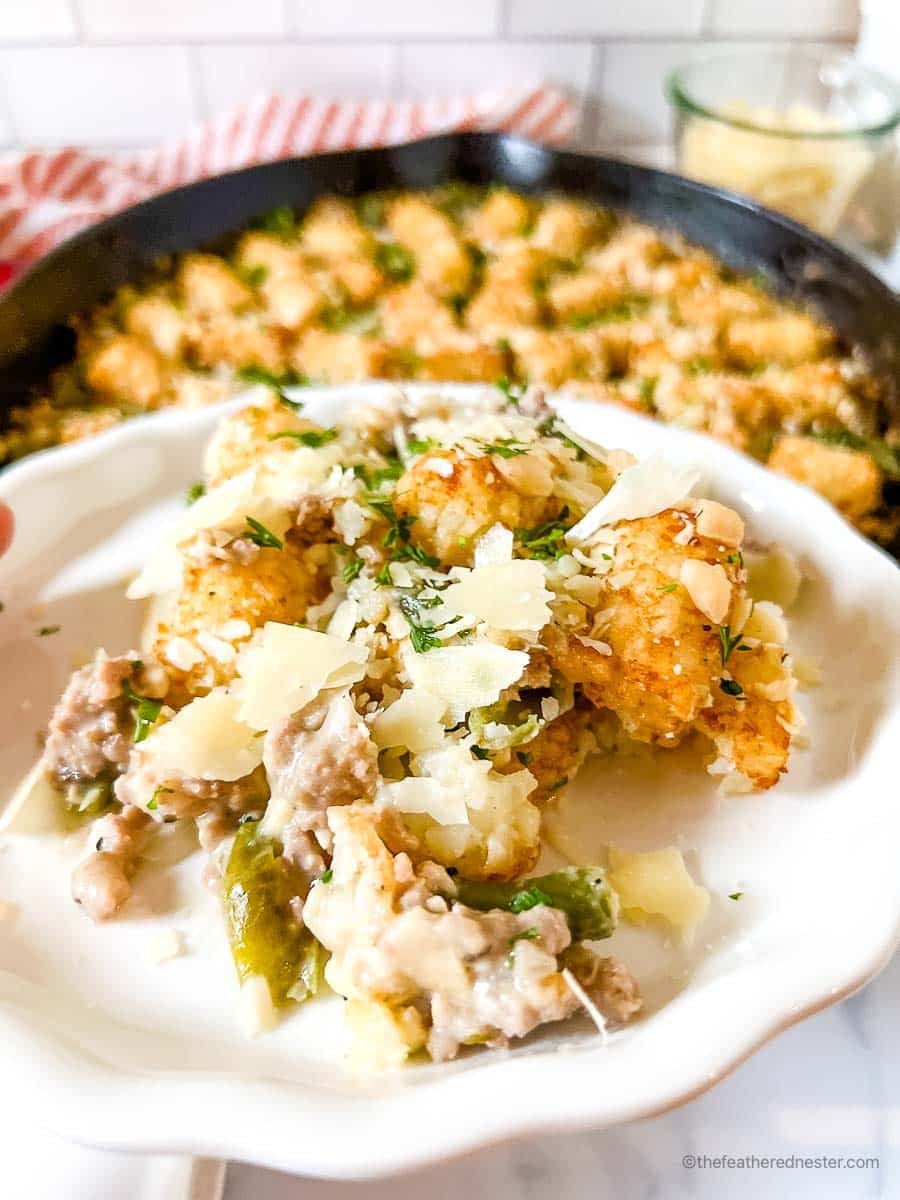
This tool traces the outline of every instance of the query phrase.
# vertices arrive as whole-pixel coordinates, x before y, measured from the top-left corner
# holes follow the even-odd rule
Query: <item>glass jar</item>
[[[686,176],[750,196],[826,236],[884,251],[895,241],[900,210],[900,173],[897,161],[897,129],[900,124],[900,88],[887,78],[846,58],[790,49],[736,53],[699,60],[671,73],[666,88],[675,113],[675,147],[678,170]]]

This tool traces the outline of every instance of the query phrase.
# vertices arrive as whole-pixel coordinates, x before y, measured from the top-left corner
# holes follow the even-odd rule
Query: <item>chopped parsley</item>
[[[282,393],[284,388],[294,386],[306,386],[309,382],[307,377],[293,370],[278,375],[257,365],[249,365],[238,368],[237,376],[241,381],[251,384],[260,384],[270,387],[278,393],[281,402],[295,411],[299,411],[302,407],[302,402],[291,400]]]
[[[726,679],[722,678],[719,683],[720,688],[723,693],[736,698],[743,698],[744,694],[743,690],[739,682],[733,679]]]
[[[734,901],[739,901],[742,897],[744,893],[740,891],[738,892],[730,893],[728,898]]]
[[[364,566],[364,560],[358,556],[355,556],[344,565],[342,572],[342,577],[345,583],[349,584],[359,576]]]
[[[321,875],[319,878],[319,882],[323,884],[327,884],[331,882],[333,878],[333,869],[329,866]]]
[[[656,411],[655,394],[658,381],[657,376],[648,376],[640,379],[638,387],[639,389],[639,396],[642,406],[651,413]]]
[[[383,540],[383,546],[392,551],[392,561],[413,561],[422,566],[437,567],[440,561],[410,541],[410,531],[416,517],[398,517],[391,500],[377,496],[370,496],[367,503],[386,520],[390,526]],[[377,580],[384,582],[381,578],[381,571]],[[391,582],[388,574],[387,582]]]
[[[251,516],[245,516],[246,527],[242,534],[243,537],[249,540],[261,548],[274,548],[282,551],[284,545],[283,541],[275,535],[260,522]]]
[[[412,596],[405,594],[400,596],[399,607],[407,622],[410,632],[410,641],[415,652],[424,653],[441,645],[441,641],[436,635],[444,626],[427,625],[422,623],[421,603]]]
[[[60,624],[54,624],[56,625],[43,626],[38,629],[37,634],[38,636],[43,637],[50,636],[60,632],[61,628]]]
[[[577,316],[570,322],[570,327],[577,330],[583,330],[598,324],[602,324],[627,321],[644,314],[649,306],[650,299],[643,297],[636,298],[602,310]]]
[[[333,331],[340,331],[353,333],[363,336],[376,336],[381,330],[380,318],[374,307],[356,308],[344,304],[333,307],[325,311],[322,315],[322,322],[325,327]]]
[[[569,511],[568,507],[564,507],[557,518],[530,529],[520,529],[515,532],[515,536],[520,545],[532,558],[556,561],[567,551],[564,541],[566,533],[570,527],[568,523]]]
[[[739,550],[735,550],[727,555],[726,561],[730,564],[736,566],[740,569],[744,569],[744,560],[742,552]]]
[[[701,355],[690,360],[686,363],[684,368],[686,373],[693,376],[710,373],[715,369],[715,365],[712,360],[707,356]]]
[[[726,664],[732,652],[740,646],[742,642],[742,638],[740,634],[732,636],[729,625],[720,625],[718,628],[722,665]]]
[[[821,442],[867,453],[875,462],[881,471],[891,479],[900,479],[900,447],[892,446],[882,439],[864,437],[843,429],[811,430],[809,436]]]
[[[186,494],[186,501],[189,507],[206,494],[206,485],[199,481],[192,484],[189,488]]]
[[[387,482],[394,482],[400,478],[404,470],[402,462],[398,458],[388,463],[386,467],[380,468],[373,472],[371,480],[372,486],[377,489]]]
[[[527,453],[530,447],[522,444],[512,437],[505,437],[492,442],[479,442],[484,454],[495,455],[506,459]]]
[[[534,941],[540,939],[540,931],[535,927],[530,927],[513,935],[509,940],[509,947],[511,948],[518,942],[523,940]]]
[[[512,406],[517,407],[522,397],[523,387],[515,384],[513,382],[507,374],[502,374],[496,381],[495,385],[506,398],[507,402]]]
[[[174,789],[162,786],[158,786],[154,791],[152,796],[146,807],[151,811],[156,811],[158,808],[158,800],[161,795],[168,794],[174,794]]]
[[[253,288],[257,288],[266,281],[269,273],[267,266],[260,264],[252,267],[240,267],[236,268],[236,272],[241,280],[249,286]]]
[[[286,240],[290,240],[297,236],[298,229],[296,215],[288,205],[283,205],[275,208],[261,218],[258,223],[258,228]]]
[[[524,766],[528,766],[532,760],[532,753],[527,751],[517,751],[516,756],[519,762]]]
[[[520,913],[540,905],[552,906],[551,898],[539,886],[534,885],[521,890],[513,895],[507,906],[512,913]]]
[[[146,739],[151,727],[159,717],[162,706],[162,701],[143,697],[136,693],[129,679],[125,679],[122,684],[123,694],[136,706],[133,711],[135,725],[133,735],[133,741],[136,745]]]
[[[322,430],[294,431],[283,431],[269,435],[269,440],[292,439],[308,447],[319,448],[328,444],[339,436],[339,432],[335,427]]]
[[[369,194],[360,198],[357,205],[357,214],[361,222],[371,228],[376,228],[382,226],[385,220],[385,198],[377,194]]]
[[[484,760],[489,758],[489,750],[477,745],[472,745],[470,748],[472,755],[477,759]]]
[[[416,269],[416,263],[415,258],[410,251],[398,243],[381,243],[376,250],[375,260],[378,267],[395,282],[406,282],[414,276]]]
[[[662,585],[660,586],[659,591],[666,593],[671,593],[675,591],[678,586],[678,582],[673,582],[668,584]]]
[[[418,456],[426,453],[438,444],[434,439],[427,438],[425,439],[409,439],[407,443],[407,450],[410,455]]]

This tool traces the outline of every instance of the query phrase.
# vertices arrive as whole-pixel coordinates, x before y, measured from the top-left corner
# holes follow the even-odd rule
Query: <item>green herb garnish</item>
[[[638,385],[639,391],[639,397],[642,405],[648,412],[655,412],[656,408],[655,399],[655,395],[658,379],[655,375],[641,378]]]
[[[718,628],[722,665],[726,664],[732,652],[741,645],[742,639],[740,634],[732,636],[729,625],[720,625]]]
[[[743,896],[743,892],[729,893],[729,899],[736,901],[740,900]]]
[[[327,884],[331,882],[333,878],[333,870],[330,866],[323,871],[319,878],[319,882],[323,884]]]
[[[364,566],[364,560],[358,556],[355,556],[344,565],[342,572],[342,577],[345,583],[349,584],[359,576]]]
[[[412,596],[405,594],[400,596],[399,607],[407,622],[410,632],[410,641],[415,652],[424,653],[441,645],[441,641],[436,635],[444,626],[424,625],[421,620],[421,604]]]
[[[60,632],[61,627],[58,623],[54,625],[43,626],[38,629],[37,634],[38,636],[43,637],[50,636]]]
[[[514,383],[508,375],[504,374],[497,379],[495,385],[506,398],[507,402],[517,408],[522,397],[523,387]]]
[[[489,758],[490,752],[486,749],[477,745],[472,745],[470,748],[471,753],[476,759],[485,760]]]
[[[664,593],[671,593],[675,591],[678,586],[678,582],[673,582],[665,585],[661,585],[658,590]]]
[[[199,481],[192,484],[189,488],[186,495],[186,501],[189,507],[206,494],[206,485]]]
[[[135,725],[133,735],[133,742],[137,744],[145,740],[152,726],[159,717],[162,706],[162,701],[140,696],[134,689],[130,680],[125,679],[122,684],[123,694],[136,705],[134,712]]]
[[[536,559],[557,560],[567,551],[564,541],[566,533],[570,527],[568,523],[569,511],[568,507],[564,507],[557,518],[530,529],[520,529],[515,532],[515,536],[523,550],[528,552],[529,556]]]
[[[235,267],[236,273],[242,281],[252,288],[257,288],[266,281],[270,270],[265,266],[260,264],[252,267]]]
[[[737,698],[743,698],[744,694],[743,690],[739,682],[733,679],[721,679],[719,685],[722,692],[730,696]]]
[[[882,439],[864,437],[842,429],[811,430],[809,436],[821,442],[867,453],[875,462],[881,471],[891,479],[900,479],[900,448],[891,446]]]
[[[528,453],[529,447],[520,443],[513,437],[499,438],[493,442],[480,442],[479,445],[485,454],[498,456],[507,459]]]
[[[298,431],[283,431],[269,435],[269,440],[292,439],[307,447],[318,448],[327,445],[339,436],[339,431],[334,428],[320,430]]]
[[[282,550],[284,545],[283,541],[275,535],[260,522],[247,514],[245,518],[247,527],[241,535],[261,548],[271,548]]]
[[[376,265],[395,282],[406,282],[414,276],[416,269],[416,259],[410,251],[398,243],[381,243],[376,250],[375,259]]]
[[[158,808],[158,799],[161,795],[170,794],[174,794],[174,789],[162,786],[158,786],[154,791],[150,800],[147,804],[147,809],[155,812]]]
[[[298,230],[296,216],[292,209],[286,204],[275,208],[261,218],[258,223],[258,227],[262,230],[273,234],[285,240],[293,239],[297,234]]]
[[[425,439],[409,439],[407,443],[407,450],[410,456],[416,456],[424,454],[437,445],[435,439],[427,438]]]

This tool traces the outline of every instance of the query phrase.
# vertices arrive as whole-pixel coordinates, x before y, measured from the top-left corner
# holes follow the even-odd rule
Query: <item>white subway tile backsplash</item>
[[[0,51],[0,68],[17,139],[24,144],[49,145],[72,143],[88,146],[117,144],[140,145],[182,133],[195,117],[185,49],[175,46],[138,46],[123,52],[120,48],[79,46],[28,48]]]
[[[287,95],[314,93],[327,98],[348,98],[384,97],[390,93],[392,79],[393,53],[390,47],[381,44],[331,43],[321,45],[274,43],[268,44],[200,46],[193,52],[198,74],[199,90],[205,113],[212,113],[230,107],[261,91],[279,92]]]
[[[813,38],[850,37],[857,35],[859,19],[859,0],[711,0],[710,25],[712,33],[724,35],[752,35]]]
[[[157,0],[76,0],[84,33],[90,39],[123,41],[149,39],[172,41],[184,38],[232,38],[246,36],[266,37],[283,35],[286,27],[284,0]]]
[[[500,18],[500,0],[454,0],[450,3],[429,3],[425,0],[374,0],[362,3],[352,0],[288,0],[290,29],[302,37],[355,37],[359,36],[398,37],[484,36],[498,33]]]
[[[706,0],[604,0],[509,0],[506,33],[514,35],[589,36],[605,37],[628,36],[687,36],[700,33]]]
[[[77,33],[71,0],[0,0],[0,42],[29,42],[73,40]]]
[[[592,147],[599,148],[632,143],[662,142],[667,140],[670,127],[669,105],[664,90],[666,76],[675,68],[713,51],[713,44],[688,41],[656,43],[612,43],[608,46],[599,92],[599,102],[593,128],[585,128],[584,133]]]
[[[411,44],[400,46],[396,94],[415,98],[444,95],[476,89],[541,80],[562,84],[577,92],[586,92],[590,86],[594,49],[588,42],[490,42]]]

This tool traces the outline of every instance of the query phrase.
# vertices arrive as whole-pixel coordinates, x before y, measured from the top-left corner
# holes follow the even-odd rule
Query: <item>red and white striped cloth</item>
[[[184,139],[147,150],[103,155],[76,149],[11,153],[0,159],[0,259],[16,268],[31,263],[77,231],[149,196],[203,178],[256,163],[321,152],[393,144],[448,131],[497,130],[519,133],[545,143],[562,144],[572,135],[578,114],[578,103],[557,87],[540,86],[500,89],[464,97],[416,102],[390,101],[330,101],[309,97],[260,96],[243,107],[198,126]]]

